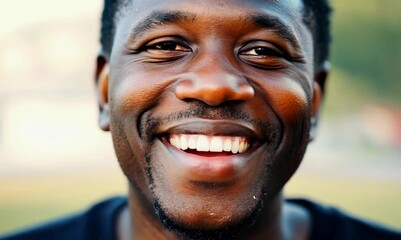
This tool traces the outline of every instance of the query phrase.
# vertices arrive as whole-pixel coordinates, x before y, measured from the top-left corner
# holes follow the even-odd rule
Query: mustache
[[[190,118],[224,119],[235,120],[241,121],[252,125],[259,129],[270,137],[277,136],[277,129],[267,122],[264,122],[257,120],[248,113],[238,109],[238,104],[227,104],[216,107],[212,107],[202,102],[192,102],[190,108],[184,111],[174,112],[169,114],[165,116],[157,117],[150,116],[142,121],[140,125],[139,133],[144,140],[148,142],[152,142],[156,138],[154,130],[167,123]]]

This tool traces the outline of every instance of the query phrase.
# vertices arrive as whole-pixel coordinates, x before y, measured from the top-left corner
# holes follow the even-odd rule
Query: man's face
[[[255,212],[258,207],[276,198],[284,185],[300,164],[309,138],[310,120],[313,113],[313,41],[309,31],[302,21],[302,0],[267,1],[263,0],[192,1],[172,0],[137,0],[122,10],[118,17],[112,54],[109,60],[110,72],[108,91],[108,102],[110,109],[110,127],[117,156],[122,169],[129,179],[133,191],[143,196],[144,205],[151,206],[155,201],[168,219],[179,225],[192,229],[215,229],[239,223]]]

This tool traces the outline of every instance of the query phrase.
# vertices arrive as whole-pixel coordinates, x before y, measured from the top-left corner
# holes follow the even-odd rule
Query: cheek
[[[112,109],[117,111],[121,114],[130,114],[134,113],[137,117],[141,110],[145,109],[153,103],[157,98],[164,86],[162,83],[158,83],[151,80],[151,75],[138,73],[137,74],[123,77],[117,83],[112,86],[111,92],[112,100],[111,98]]]
[[[170,79],[168,76],[169,70],[165,68],[153,69],[145,66],[140,62],[136,62],[128,56],[124,57],[124,58],[116,60],[112,65],[110,69],[115,71],[110,71],[110,81],[109,92],[111,109],[121,114],[133,114],[136,118],[144,111],[150,108],[158,99],[161,95],[169,86],[174,79]]]
[[[311,98],[312,90],[306,75],[292,74],[287,72],[286,74],[271,74],[268,79],[264,78],[263,82],[259,81],[258,83],[264,96],[266,102],[284,125],[284,127],[292,126],[296,126],[309,118],[311,110]]]
[[[115,151],[122,170],[129,179],[131,183],[140,188],[143,192],[147,192],[147,179],[145,170],[145,158],[148,151],[149,153],[149,146],[145,144],[141,137],[139,130],[139,119],[145,110],[148,109],[160,93],[161,85],[156,83],[146,74],[140,72],[133,74],[132,70],[125,71],[121,70],[116,73],[111,73],[109,85],[109,99],[111,118],[111,123],[110,128],[112,135]]]
[[[307,81],[297,81],[289,76],[273,80],[268,89],[266,89],[269,103],[271,107],[281,122],[283,127],[283,137],[277,152],[277,158],[282,160],[276,162],[277,172],[279,172],[288,179],[295,171],[298,167],[301,161],[307,145],[309,137],[309,132],[311,109],[311,99],[312,91]]]
[[[295,124],[301,120],[305,119],[309,114],[310,102],[308,94],[305,90],[300,84],[293,81],[287,80],[287,81],[282,79],[280,83],[273,85],[270,91],[269,90],[270,94],[268,94],[271,106],[276,112],[281,120],[285,122]]]

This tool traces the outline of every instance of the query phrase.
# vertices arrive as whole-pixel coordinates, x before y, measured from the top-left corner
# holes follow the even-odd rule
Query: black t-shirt
[[[287,201],[294,204],[299,205],[306,209],[309,213],[312,219],[312,226],[310,240],[401,240],[401,232],[389,229],[377,224],[358,219],[345,214],[337,209],[323,206],[311,201],[303,199],[288,199]]]
[[[118,216],[120,212],[127,204],[127,199],[124,197],[114,197],[101,202],[100,202],[83,212],[50,222],[49,223],[14,233],[8,236],[0,237],[0,240],[116,240],[117,233],[115,228]]]
[[[45,225],[22,231],[6,236],[0,237],[0,240],[116,240],[117,236],[115,228],[118,215],[123,208],[127,205],[127,199],[124,197],[114,197],[101,202],[95,205],[86,211],[60,220],[53,221]],[[312,219],[312,227],[310,240],[401,240],[401,233],[383,227],[373,223],[370,223],[348,216],[334,208],[328,208],[311,201],[303,199],[288,199],[287,202],[301,206],[308,210]]]

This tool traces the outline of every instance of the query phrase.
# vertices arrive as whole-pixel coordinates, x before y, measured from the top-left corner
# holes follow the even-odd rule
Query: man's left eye
[[[164,42],[158,43],[148,47],[147,49],[150,50],[169,51],[183,51],[187,52],[191,51],[191,49],[175,42],[169,41],[166,42]]]
[[[241,53],[242,55],[255,56],[261,56],[278,57],[282,57],[282,54],[279,52],[273,49],[266,47],[257,47],[250,49],[246,50]]]

